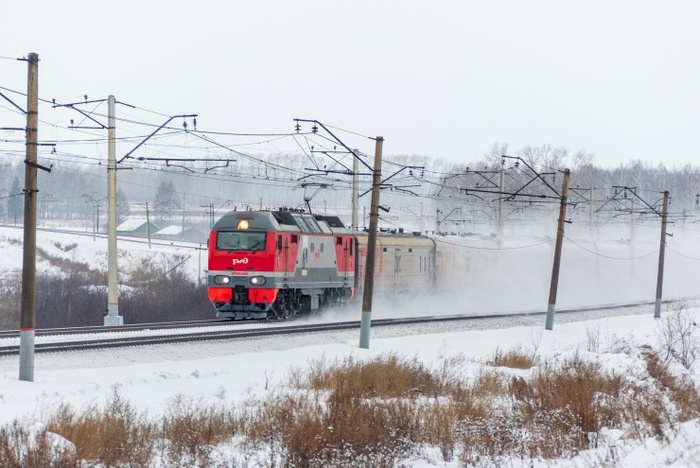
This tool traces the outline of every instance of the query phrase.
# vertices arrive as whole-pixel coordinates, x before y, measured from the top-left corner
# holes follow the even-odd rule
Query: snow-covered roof
[[[116,231],[133,231],[146,224],[146,219],[140,219],[134,218],[136,219],[128,219],[116,227]],[[152,223],[151,224],[152,226],[156,226]]]
[[[172,225],[162,229],[157,232],[158,235],[165,235],[172,236],[181,235],[182,233],[182,226]]]

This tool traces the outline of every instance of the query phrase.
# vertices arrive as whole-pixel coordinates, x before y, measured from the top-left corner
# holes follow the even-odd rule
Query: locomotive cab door
[[[400,288],[401,280],[401,249],[396,247],[394,258],[395,258],[394,271],[394,287],[396,292],[398,292]]]

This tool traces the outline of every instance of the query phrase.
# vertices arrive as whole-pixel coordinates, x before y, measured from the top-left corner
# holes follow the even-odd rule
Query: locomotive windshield
[[[252,232],[248,231],[244,232],[233,232],[219,231],[217,238],[217,249],[222,250],[238,250],[259,251],[265,249],[265,232]]]

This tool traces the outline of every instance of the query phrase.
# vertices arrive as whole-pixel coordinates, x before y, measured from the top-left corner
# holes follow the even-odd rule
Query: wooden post
[[[361,324],[360,348],[369,349],[374,279],[374,272],[375,254],[377,234],[379,203],[381,176],[381,162],[383,141],[383,137],[379,136],[376,138],[374,167],[373,174],[373,182],[371,199],[370,220],[367,249],[363,296]]]
[[[564,169],[564,177],[562,191],[555,249],[550,288],[549,301],[545,328],[548,330],[553,330],[554,317],[557,293],[560,265],[562,248],[564,233],[564,229],[567,205],[569,179],[570,173],[569,169]]]
[[[654,318],[660,318],[663,283],[663,278],[665,254],[665,249],[667,232],[667,216],[669,200],[669,191],[664,192],[661,229],[660,248],[659,253],[657,277],[656,296],[655,305]]]

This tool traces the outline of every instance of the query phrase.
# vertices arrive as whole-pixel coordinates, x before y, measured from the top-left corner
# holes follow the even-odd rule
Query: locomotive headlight
[[[250,224],[248,219],[239,219],[237,223],[237,229],[241,230],[245,230],[249,229]]]
[[[264,285],[266,282],[266,278],[263,276],[254,276],[250,278],[250,283],[254,285]]]
[[[223,275],[216,275],[214,278],[214,283],[218,285],[225,285],[229,283],[230,283],[230,277]]]

